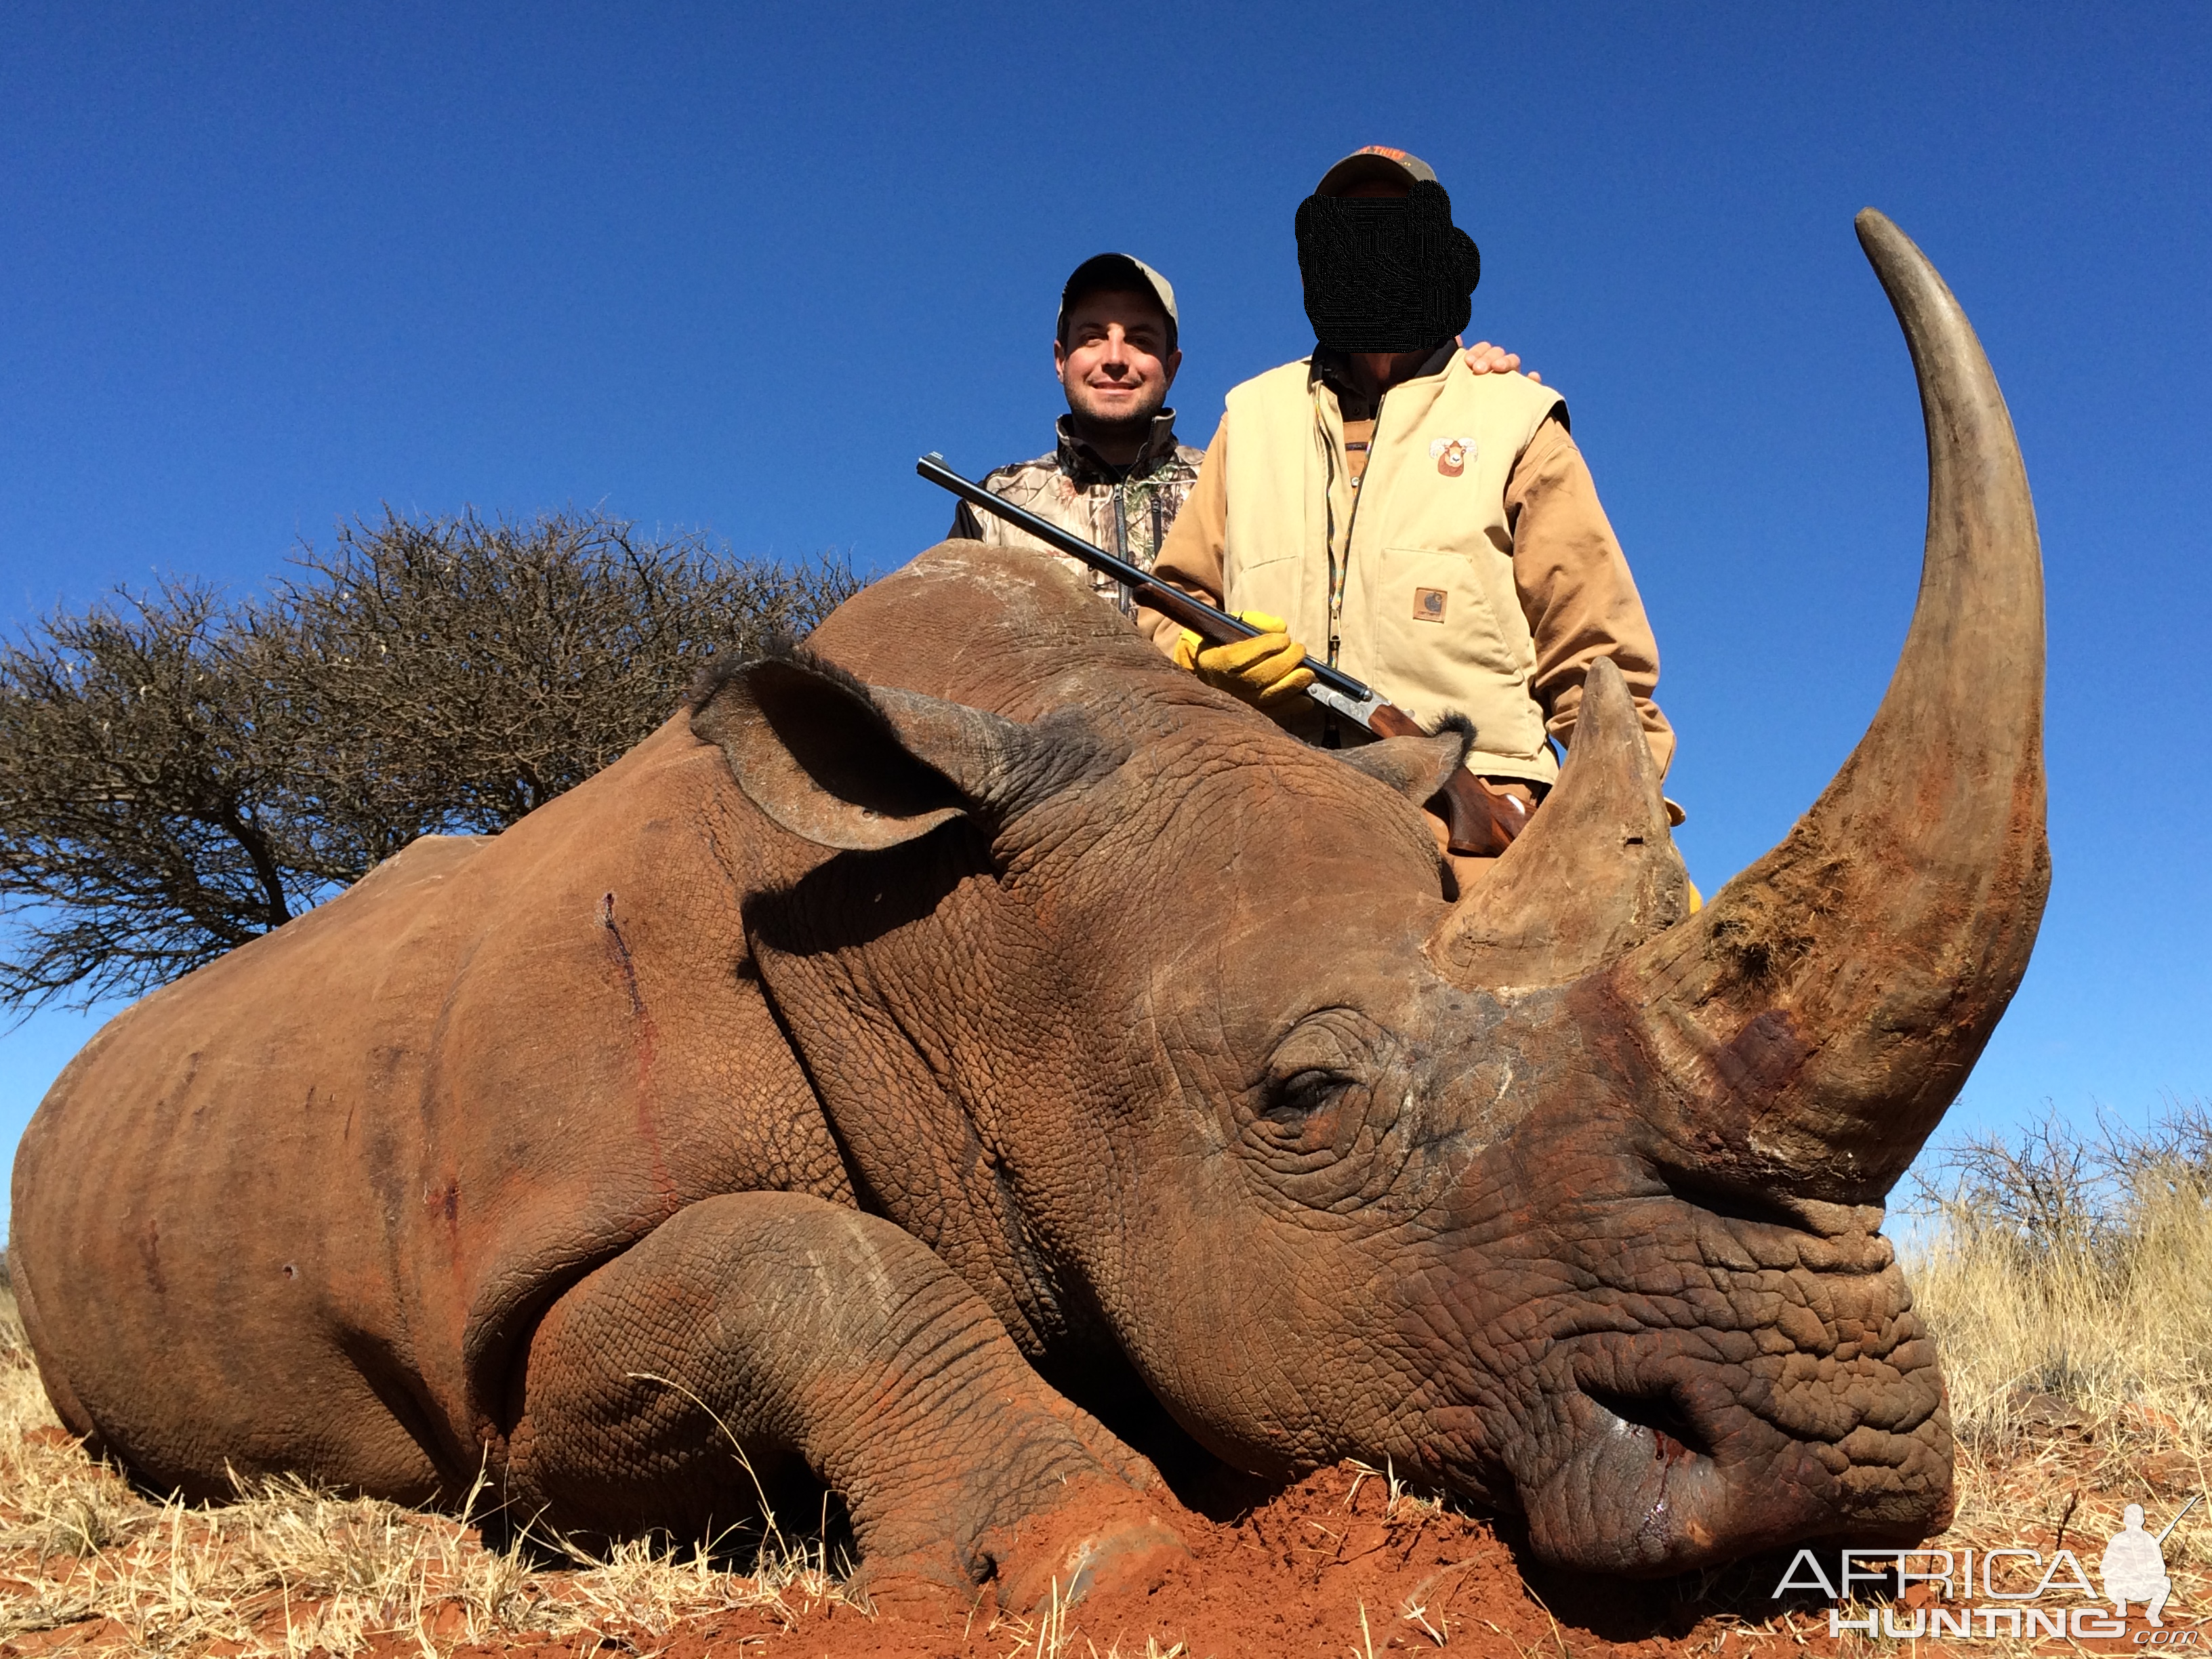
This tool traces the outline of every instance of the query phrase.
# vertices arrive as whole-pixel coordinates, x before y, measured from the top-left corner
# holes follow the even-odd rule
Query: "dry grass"
[[[2008,1450],[2059,1401],[2094,1419],[2162,1425],[2181,1446],[2212,1446],[2212,1127],[2193,1112],[2179,1114],[2142,1138],[2108,1129],[2085,1142],[2048,1123],[2033,1127],[2017,1146],[1997,1140],[1969,1145],[1953,1153],[1945,1188],[1923,1182],[1923,1212],[1935,1225],[1910,1241],[1906,1257],[1919,1308],[1939,1334],[1960,1437],[1989,1451]],[[2026,1188],[2033,1196],[2004,1207],[1996,1194]]]
[[[2070,1504],[2069,1534],[2100,1552],[2128,1502],[2142,1503],[2154,1531],[2193,1495],[2212,1492],[2212,1188],[2199,1169],[2173,1164],[2137,1171],[2106,1223],[2028,1245],[2013,1231],[1947,1218],[1943,1228],[1917,1251],[1912,1271],[1921,1310],[1938,1334],[1960,1441],[1961,1522],[1967,1541],[2000,1542],[1999,1533],[2051,1534]],[[2212,1497],[2176,1528],[2164,1551],[2179,1606],[2193,1617],[2212,1613]]]
[[[1959,1140],[1918,1184],[1902,1251],[1918,1310],[1930,1327],[1944,1364],[1959,1443],[1957,1519],[1933,1548],[2073,1550],[2092,1583],[2127,1504],[2142,1504],[2148,1529],[2157,1533],[2199,1493],[2212,1493],[2212,1120],[2202,1105],[2173,1109],[2144,1133],[2102,1123],[2085,1135],[2051,1118],[2013,1135]],[[2162,1554],[2175,1586],[2166,1623],[2187,1628],[2212,1614],[2212,1495],[2166,1538]],[[1982,1639],[1978,1628],[1974,1653],[2049,1652],[2051,1644]],[[1840,1652],[1905,1651],[1905,1644],[1851,1636]],[[1826,1631],[1822,1614],[1799,1625]]]
[[[88,1646],[110,1653],[348,1656],[393,1639],[431,1659],[465,1643],[509,1638],[629,1644],[717,1614],[745,1613],[747,1629],[789,1625],[842,1594],[818,1543],[792,1545],[776,1534],[748,1575],[726,1572],[705,1555],[635,1542],[554,1569],[524,1547],[489,1549],[465,1521],[411,1511],[384,1502],[339,1498],[290,1480],[269,1481],[218,1507],[150,1500],[86,1455],[55,1421],[32,1366],[11,1296],[0,1288],[0,1641],[84,1626]]]

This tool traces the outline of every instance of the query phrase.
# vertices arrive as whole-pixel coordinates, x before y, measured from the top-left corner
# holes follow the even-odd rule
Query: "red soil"
[[[772,1607],[702,1615],[658,1632],[613,1624],[581,1636],[518,1636],[468,1644],[459,1603],[434,1604],[425,1623],[432,1644],[447,1659],[1245,1659],[1416,1654],[1442,1646],[1494,1659],[1589,1659],[1605,1655],[1836,1653],[1823,1613],[1801,1604],[1785,1616],[1768,1594],[1787,1557],[1760,1560],[1719,1575],[1644,1584],[1572,1577],[1528,1566],[1496,1523],[1390,1498],[1386,1480],[1341,1466],[1241,1506],[1229,1499],[1206,1505],[1223,1518],[1177,1517],[1193,1556],[1170,1566],[1156,1587],[1098,1592],[1065,1611],[1056,1629],[1031,1609],[1001,1610],[989,1590],[973,1609],[954,1600],[890,1602],[872,1617],[837,1601],[786,1613]],[[103,1620],[0,1641],[0,1659],[98,1652],[129,1645],[123,1628]],[[413,1635],[386,1634],[366,1650],[376,1659],[427,1659]],[[1925,1658],[2014,1650],[2008,1643],[1914,1644]],[[283,1645],[284,1612],[272,1607],[255,1628],[270,1645]],[[2069,1644],[2095,1651],[2148,1650],[2121,1641]],[[2186,1610],[2168,1623],[2186,1629],[2197,1622]],[[2212,1650],[2202,1630],[2187,1652]],[[1847,1638],[1843,1652],[1878,1651]]]
[[[1632,1586],[1616,1605],[1577,1607],[1562,1632],[1491,1523],[1401,1500],[1392,1506],[1385,1480],[1341,1467],[1319,1474],[1222,1522],[1194,1516],[1182,1523],[1194,1558],[1170,1569],[1158,1588],[1096,1594],[1065,1611],[1059,1653],[1144,1659],[1149,1638],[1162,1656],[1181,1644],[1189,1659],[1240,1659],[1434,1650],[1444,1637],[1456,1651],[1505,1656],[1669,1653],[1695,1620],[1692,1609],[1670,1620],[1671,1596]],[[988,1593],[974,1612],[948,1604],[938,1612],[908,1606],[871,1618],[845,1606],[820,1608],[787,1629],[768,1613],[728,1614],[657,1638],[631,1637],[619,1645],[675,1659],[728,1655],[913,1659],[1054,1652],[1048,1631],[1040,1648],[1036,1619],[1007,1619]],[[538,1649],[461,1647],[456,1656],[575,1655],[574,1638]],[[1620,1645],[1592,1632],[1590,1624],[1620,1626],[1639,1637]]]

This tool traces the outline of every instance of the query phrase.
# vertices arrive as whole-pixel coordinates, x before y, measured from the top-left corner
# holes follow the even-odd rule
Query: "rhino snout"
[[[1554,1402],[1555,1431],[1563,1445],[1538,1477],[1521,1483],[1521,1498],[1535,1547],[1548,1560],[1582,1570],[1643,1577],[1680,1571],[1763,1546],[1769,1539],[1832,1531],[1832,1480],[1807,1453],[1778,1434],[1759,1434],[1715,1378],[1703,1385],[1672,1381],[1622,1389],[1593,1383],[1572,1388]]]
[[[1947,1522],[1952,1505],[1952,1447],[1945,1396],[1933,1355],[1898,1271],[1877,1237],[1827,1238],[1709,1214],[1679,1218],[1675,1237],[1698,1236],[1698,1265],[1675,1255],[1675,1271],[1620,1286],[1605,1301],[1617,1328],[1565,1337],[1545,1363],[1533,1419],[1504,1456],[1537,1549],[1547,1560],[1583,1570],[1644,1576],[1668,1573],[1820,1536],[1874,1543],[1918,1540]],[[1813,1267],[1840,1253],[1850,1265]]]
[[[1455,1351],[1439,1368],[1456,1379],[1416,1428],[1442,1484],[1524,1513],[1535,1551],[1547,1561],[1579,1570],[1647,1576],[1685,1571],[1817,1537],[1886,1543],[1923,1537],[1948,1519],[1953,1443],[1936,1356],[1887,1239],[1881,1209],[1741,1192],[1656,1164],[1603,1118],[1525,1121],[1507,1158],[1479,1162],[1462,1193],[1470,1223],[1449,1265],[1411,1281],[1407,1330],[1442,1339]]]

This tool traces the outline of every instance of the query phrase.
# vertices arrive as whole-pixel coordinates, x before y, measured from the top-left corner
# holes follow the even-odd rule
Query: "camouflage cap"
[[[1055,325],[1055,337],[1064,339],[1068,309],[1079,298],[1102,291],[1149,292],[1157,298],[1169,321],[1169,343],[1171,350],[1180,325],[1173,289],[1165,277],[1142,261],[1122,252],[1104,252],[1091,257],[1079,264],[1064,284]]]
[[[1328,168],[1315,188],[1314,195],[1336,196],[1358,185],[1371,181],[1384,181],[1408,187],[1415,182],[1439,183],[1432,169],[1424,161],[1405,151],[1387,146],[1370,145],[1352,152]]]

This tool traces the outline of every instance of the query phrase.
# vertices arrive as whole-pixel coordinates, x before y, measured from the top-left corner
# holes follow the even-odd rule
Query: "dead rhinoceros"
[[[1150,1401],[1230,1465],[1282,1474],[1352,1455],[1525,1517],[1543,1557],[1589,1569],[1660,1573],[1819,1534],[1917,1535],[1947,1518],[1953,1456],[1938,1368],[1885,1240],[1880,1201],[1954,1096],[2024,970],[2045,891],[2038,540],[2014,437],[1989,366],[1949,291],[1894,227],[1869,213],[1860,234],[1903,321],[1926,404],[1932,477],[1925,575],[1901,665],[1867,738],[1788,840],[1693,915],[1627,693],[1601,662],[1557,793],[1488,877],[1455,903],[1417,807],[1462,752],[1456,730],[1340,754],[1307,748],[1170,665],[1050,563],[961,542],[940,546],[848,604],[799,652],[737,667],[623,762],[495,839],[419,844],[328,905],[149,997],[109,1024],[55,1085],[15,1168],[15,1288],[59,1413],[155,1486],[221,1493],[229,1472],[289,1471],[405,1500],[458,1499],[483,1468],[512,1513],[589,1534],[731,1522],[763,1479],[801,1466],[845,1497],[872,1568],[1042,1594],[1050,1576],[1146,1573],[1176,1547],[1174,1501],[1100,1419]]]

